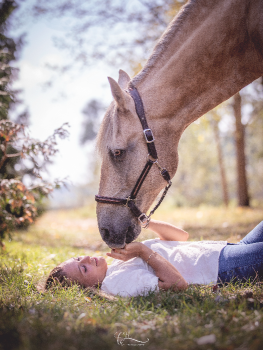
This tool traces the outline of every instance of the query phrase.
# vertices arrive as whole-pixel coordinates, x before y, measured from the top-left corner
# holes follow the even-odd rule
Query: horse
[[[120,69],[118,82],[108,77],[113,100],[106,112],[97,137],[97,146],[102,160],[99,190],[99,196],[128,198],[145,164],[148,152],[140,121],[137,115],[134,100],[126,90],[132,84],[137,90],[143,103],[145,115],[154,136],[159,163],[167,169],[171,177],[175,175],[178,164],[178,143],[183,132],[190,124],[210,110],[229,98],[251,82],[263,75],[263,0],[190,0],[172,21],[158,42],[143,69],[132,79]],[[121,248],[138,237],[141,231],[141,225],[128,207],[97,202],[98,225],[102,239],[112,248]],[[140,190],[135,204],[145,214],[167,182],[159,174],[158,167],[152,167]]]

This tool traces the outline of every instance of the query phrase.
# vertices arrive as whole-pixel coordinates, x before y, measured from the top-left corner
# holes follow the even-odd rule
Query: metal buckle
[[[143,227],[147,225],[150,219],[145,213],[142,213],[138,218],[138,219],[140,223]]]
[[[153,140],[155,140],[151,129],[144,129],[143,132],[147,143],[151,143],[155,141]],[[148,132],[148,136],[147,134]]]

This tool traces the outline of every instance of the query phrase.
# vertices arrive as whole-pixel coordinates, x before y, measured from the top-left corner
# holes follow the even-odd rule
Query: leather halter
[[[140,223],[143,227],[147,227],[149,223],[151,216],[159,206],[163,200],[166,194],[172,183],[168,171],[164,168],[162,168],[158,162],[158,158],[157,153],[154,142],[154,137],[152,132],[147,123],[144,111],[143,103],[141,98],[135,86],[130,82],[128,90],[125,91],[130,94],[133,99],[135,104],[136,112],[142,125],[144,135],[146,140],[148,151],[148,158],[146,164],[139,177],[130,195],[126,199],[112,197],[108,197],[97,195],[95,196],[95,200],[100,203],[110,204],[121,205],[127,206],[131,211],[135,217],[137,217]],[[143,183],[153,164],[156,164],[164,180],[168,182],[161,197],[157,204],[153,209],[148,216],[144,213],[141,212],[139,208],[135,205],[135,201],[139,191]]]

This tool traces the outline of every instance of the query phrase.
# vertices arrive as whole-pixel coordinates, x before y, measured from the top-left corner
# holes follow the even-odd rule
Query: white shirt
[[[158,239],[152,239],[141,242],[148,247],[159,254],[172,264],[180,273],[189,284],[216,284],[218,275],[218,262],[220,253],[227,243],[226,241],[210,241],[188,242],[166,241]],[[104,292],[114,295],[119,295],[125,297],[144,295],[151,291],[158,290],[158,278],[150,266],[140,258],[134,258],[125,262],[120,260],[115,259],[108,269],[105,278],[102,283],[101,288]]]

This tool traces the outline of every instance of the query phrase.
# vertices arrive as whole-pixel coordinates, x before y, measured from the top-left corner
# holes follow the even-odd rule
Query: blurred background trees
[[[179,167],[174,179],[170,199],[178,206],[188,205],[195,206],[204,203],[214,205],[258,205],[263,203],[263,188],[262,184],[263,166],[263,92],[262,79],[259,79],[191,125],[184,133],[179,145]],[[156,42],[174,16],[186,2],[185,0],[134,0],[130,1],[118,0],[95,0],[91,2],[58,0],[51,1],[24,1],[21,12],[12,18],[23,28],[23,22],[31,18],[51,21],[59,17],[58,30],[53,42],[67,57],[67,64],[49,64],[49,68],[57,75],[68,74],[72,68],[78,66],[81,70],[90,69],[101,62],[113,67],[125,69],[132,75],[137,74],[144,64]],[[84,108],[79,106],[83,114],[83,122],[79,139],[82,146],[93,143],[106,107],[101,100],[87,97]],[[98,176],[98,164],[91,156],[89,171],[93,169],[96,179]],[[89,186],[95,186],[93,181]]]
[[[17,51],[20,47],[22,43],[22,38],[13,39],[6,34],[10,23],[10,17],[17,7],[16,2],[11,0],[4,0],[0,2],[0,246],[3,246],[2,240],[6,235],[10,235],[15,228],[25,227],[33,222],[43,209],[42,199],[48,195],[54,188],[59,186],[59,181],[52,184],[44,180],[42,174],[45,169],[46,164],[50,163],[53,156],[58,152],[57,145],[57,138],[63,138],[67,136],[69,132],[63,126],[55,131],[54,134],[43,142],[31,138],[26,129],[29,122],[28,113],[25,109],[21,111],[21,106],[22,102],[19,98],[19,91],[13,88],[13,83],[17,76],[17,70],[12,66],[17,57]],[[25,175],[31,176],[31,187],[27,184],[23,183]]]
[[[89,101],[88,102],[82,111],[82,113],[84,116],[82,126],[82,132],[80,136],[80,143],[83,145],[89,141],[91,141],[95,139],[98,132],[99,126],[102,118],[101,117],[103,114],[106,108],[107,107],[103,105],[103,103],[98,100],[94,99],[93,99]]]
[[[28,114],[26,110],[21,113],[16,113],[17,106],[22,104],[19,98],[19,91],[13,89],[12,84],[17,76],[17,69],[11,66],[12,62],[16,60],[19,49],[21,49],[22,41],[22,37],[15,39],[11,38],[6,34],[8,31],[10,23],[10,18],[13,12],[17,7],[15,1],[2,1],[0,4],[0,120],[10,119],[10,113],[13,113],[14,117],[18,123],[22,122],[27,125],[28,121]],[[13,178],[21,175],[18,170],[19,166],[17,165],[20,161],[20,155],[10,144],[7,150],[7,156],[3,162],[3,149],[0,149],[0,157],[1,161],[0,174],[1,178]],[[2,137],[0,141],[3,141]]]

